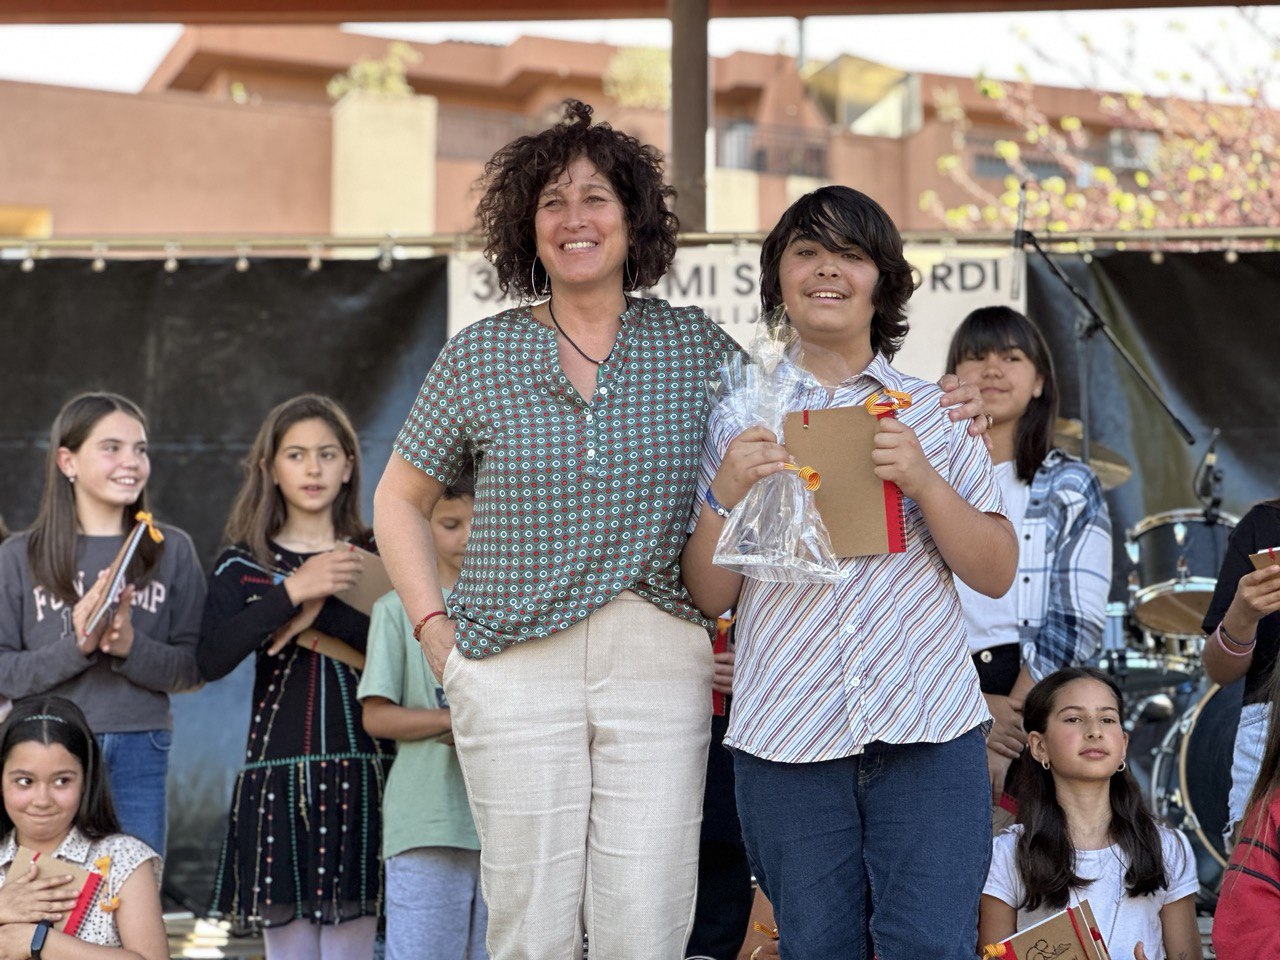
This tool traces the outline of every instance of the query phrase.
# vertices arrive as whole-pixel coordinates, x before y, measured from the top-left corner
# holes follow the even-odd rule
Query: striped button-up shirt
[[[815,762],[858,754],[870,743],[940,742],[953,739],[990,718],[970,658],[962,612],[951,574],[928,531],[920,507],[904,497],[906,548],[905,553],[843,559],[848,576],[838,584],[789,584],[745,579],[736,621],[737,655],[732,718],[724,744],[775,762]],[[900,373],[878,354],[862,373],[842,383],[832,394],[811,378],[803,379],[789,407],[791,411],[857,405],[877,390],[890,389],[909,392],[914,402],[897,416],[914,431],[933,468],[970,503],[982,512],[1002,513],[1004,508],[985,445],[967,434],[967,422],[952,423],[940,407],[938,386]],[[707,488],[736,430],[713,412],[703,454],[701,490]]]

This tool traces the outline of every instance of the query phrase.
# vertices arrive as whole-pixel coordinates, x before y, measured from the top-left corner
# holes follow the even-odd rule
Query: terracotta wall
[[[53,233],[60,235],[154,233],[327,233],[329,228],[330,122],[328,110],[291,106],[249,107],[184,94],[130,95],[0,81],[0,113],[7,129],[23,131],[21,139],[9,137],[0,155],[0,204],[35,205],[51,209]]]

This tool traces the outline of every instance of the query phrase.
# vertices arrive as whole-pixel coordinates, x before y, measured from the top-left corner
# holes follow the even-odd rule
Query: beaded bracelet
[[[1221,622],[1215,632],[1219,645],[1224,652],[1232,656],[1246,656],[1252,653],[1257,641],[1256,635],[1249,643],[1242,643],[1234,639]],[[1242,649],[1234,650],[1227,646],[1228,642]]]
[[[413,636],[416,641],[421,642],[420,633],[423,628],[428,622],[436,617],[446,615],[445,610],[439,610],[428,613],[413,627]]]

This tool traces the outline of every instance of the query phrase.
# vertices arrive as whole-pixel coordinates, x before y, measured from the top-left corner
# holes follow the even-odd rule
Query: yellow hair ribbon
[[[882,393],[878,392],[871,395],[864,403],[867,410],[874,416],[880,416],[887,413],[892,413],[909,407],[912,403],[912,398],[908,393],[892,390],[887,390]]]
[[[150,538],[156,543],[164,542],[164,534],[155,526],[152,513],[145,511],[138,511],[135,515],[135,520],[146,525]]]

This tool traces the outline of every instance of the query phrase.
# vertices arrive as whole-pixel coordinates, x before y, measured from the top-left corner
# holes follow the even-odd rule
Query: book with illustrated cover
[[[902,493],[895,484],[876,478],[872,456],[877,419],[865,406],[802,411],[787,415],[783,427],[784,445],[798,465],[813,467],[821,476],[821,485],[814,493],[815,505],[829,533],[833,553],[840,558],[905,552],[906,535]]]
[[[76,903],[61,924],[55,925],[55,929],[72,936],[76,936],[99,892],[104,876],[74,863],[51,857],[44,856],[26,847],[19,847],[7,875],[12,879],[28,873],[33,862],[39,866],[41,877],[72,875],[71,887],[77,890]]]
[[[982,960],[1112,960],[1087,899],[1024,930],[1001,942],[983,947]]]

